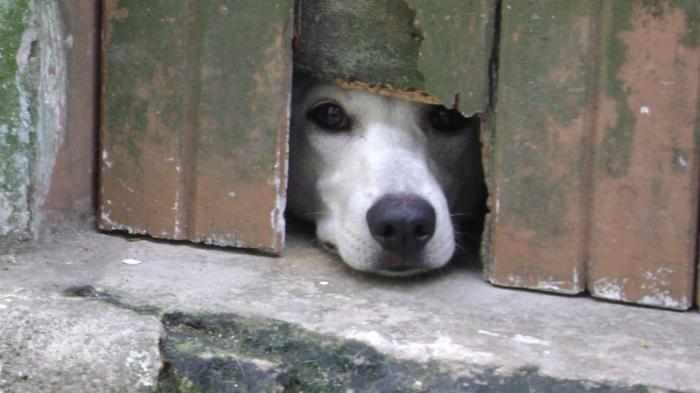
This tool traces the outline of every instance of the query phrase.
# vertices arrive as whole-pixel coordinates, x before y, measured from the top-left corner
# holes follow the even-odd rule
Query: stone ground
[[[356,273],[312,246],[309,237],[291,236],[284,258],[89,232],[62,233],[52,242],[0,257],[0,393],[29,392],[250,391],[313,392],[431,391],[436,392],[648,392],[667,391],[700,392],[700,313],[683,313],[607,303],[584,297],[566,297],[493,287],[481,281],[479,269],[458,267],[417,279],[383,279]]]

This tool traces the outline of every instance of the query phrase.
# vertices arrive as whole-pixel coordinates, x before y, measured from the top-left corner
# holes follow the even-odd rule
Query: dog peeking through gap
[[[294,84],[290,142],[290,161],[288,195],[288,213],[300,219],[314,222],[319,240],[337,253],[347,265],[357,270],[392,276],[408,276],[443,267],[457,254],[475,258],[479,246],[485,208],[486,191],[481,161],[478,118],[464,118],[457,110],[378,95],[362,90],[347,90],[330,83],[321,83],[307,76],[296,74]]]

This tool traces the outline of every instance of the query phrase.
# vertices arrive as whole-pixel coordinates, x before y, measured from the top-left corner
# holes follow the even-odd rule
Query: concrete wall
[[[13,240],[27,237],[30,218],[29,208],[30,182],[30,159],[32,144],[30,134],[33,129],[29,109],[29,104],[33,97],[35,83],[32,79],[31,44],[35,39],[34,13],[28,0],[0,0],[0,249]]]
[[[89,221],[93,210],[95,126],[95,95],[97,79],[97,3],[90,0],[68,1],[33,0],[0,0],[0,252],[19,240],[37,239],[66,224],[81,225]]]

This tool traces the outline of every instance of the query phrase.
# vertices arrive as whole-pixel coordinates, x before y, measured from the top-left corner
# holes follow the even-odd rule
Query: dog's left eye
[[[350,129],[350,120],[341,106],[333,103],[326,102],[318,105],[309,111],[307,116],[314,122],[321,127],[327,130],[338,131],[345,131]]]
[[[429,111],[428,116],[431,126],[438,131],[452,131],[460,129],[466,125],[467,119],[458,111],[454,109],[449,109],[444,106],[441,105],[435,106]]]

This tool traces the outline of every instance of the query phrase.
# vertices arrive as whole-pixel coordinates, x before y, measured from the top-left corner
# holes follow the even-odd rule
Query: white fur
[[[436,213],[436,227],[434,235],[413,263],[420,268],[400,274],[410,274],[441,267],[451,259],[455,250],[454,230],[450,214],[450,207],[455,208],[462,191],[462,179],[468,168],[463,157],[478,148],[478,141],[469,132],[441,133],[431,129],[425,119],[427,105],[377,95],[359,90],[345,90],[331,84],[318,83],[304,79],[296,82],[290,148],[290,177],[288,195],[288,205],[291,212],[299,217],[315,221],[318,238],[335,246],[342,259],[354,269],[385,274],[394,274],[381,268],[383,261],[396,257],[385,252],[372,237],[366,221],[367,210],[381,197],[388,194],[411,194],[423,198],[432,205]],[[350,131],[328,131],[320,128],[305,116],[310,108],[323,101],[332,101],[342,106],[354,124]]]

